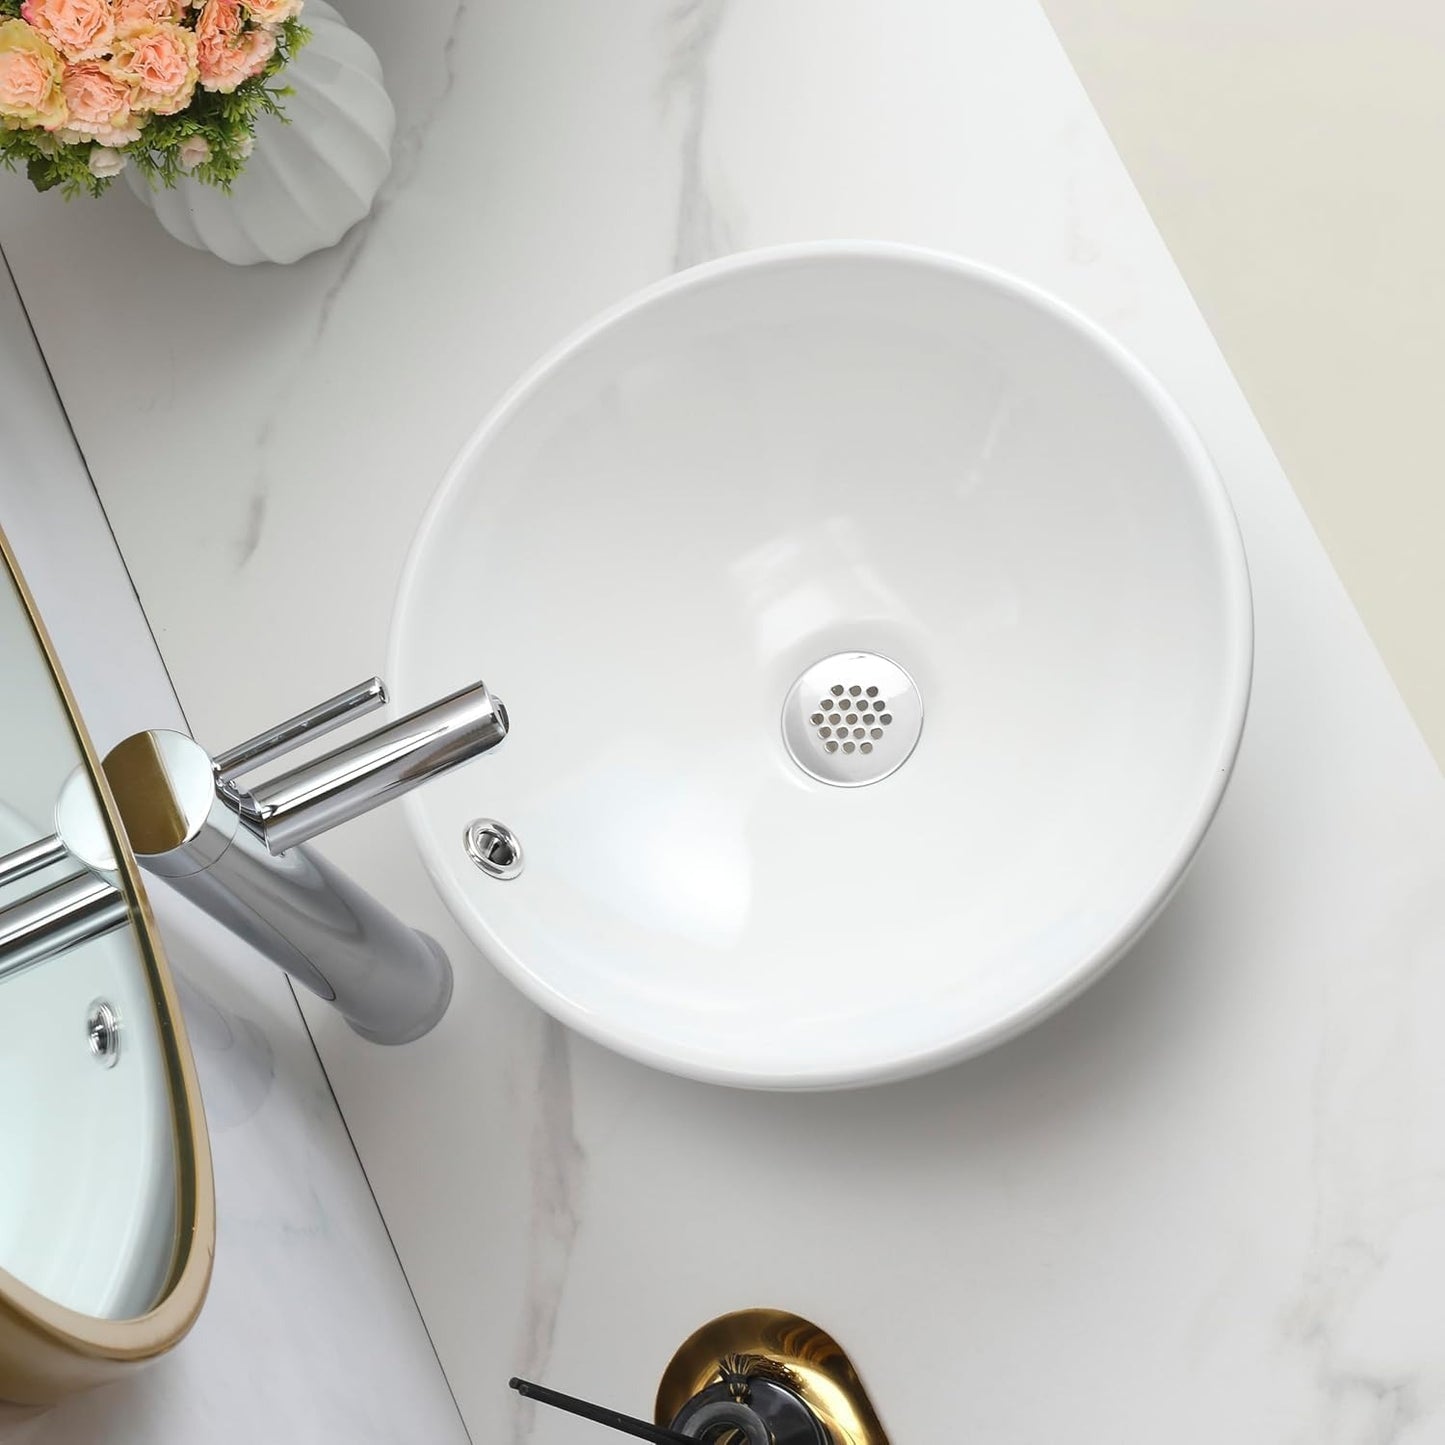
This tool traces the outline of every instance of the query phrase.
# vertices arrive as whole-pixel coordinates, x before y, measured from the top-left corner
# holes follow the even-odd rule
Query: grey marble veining
[[[556,1021],[541,1022],[536,1081],[536,1104],[529,1162],[532,1192],[527,1283],[515,1357],[519,1375],[530,1380],[546,1379],[551,1360],[558,1317],[582,1214],[587,1158],[576,1136],[569,1035]],[[519,1442],[532,1438],[536,1409],[532,1403],[518,1398],[514,1403],[515,1424],[512,1438]]]
[[[661,91],[664,115],[675,106],[682,114],[676,229],[671,261],[675,271],[739,250],[739,238],[717,205],[704,168],[703,139],[708,113],[708,68],[712,45],[726,14],[727,0],[681,0],[668,16],[665,25],[666,52]]]

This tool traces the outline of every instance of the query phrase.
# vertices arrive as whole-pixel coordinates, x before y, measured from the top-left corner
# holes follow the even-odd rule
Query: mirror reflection
[[[143,940],[107,869],[108,833],[81,744],[22,595],[0,558],[0,1269],[58,1305],[102,1319],[130,1319],[152,1309],[166,1291],[177,1249],[177,1178],[174,1112]],[[69,923],[59,917],[58,899],[71,909]]]

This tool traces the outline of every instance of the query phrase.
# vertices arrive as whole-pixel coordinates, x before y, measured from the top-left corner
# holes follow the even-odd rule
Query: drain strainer
[[[859,786],[879,781],[896,771],[911,756],[921,733],[923,713],[922,697],[909,673],[889,659],[873,653],[854,652],[831,655],[808,668],[791,688],[782,711],[782,733],[789,755],[808,775],[835,786]]]

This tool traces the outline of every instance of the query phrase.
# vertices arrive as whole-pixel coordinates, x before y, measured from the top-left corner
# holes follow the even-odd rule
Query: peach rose
[[[198,76],[198,49],[196,36],[190,29],[171,22],[140,22],[127,28],[117,38],[112,63],[116,73],[134,86],[133,109],[169,116],[190,104]]]
[[[203,0],[196,23],[197,37],[202,46],[213,46],[225,43],[234,43],[244,26],[245,22],[240,0]]]
[[[244,0],[246,12],[253,22],[268,26],[276,26],[298,15],[302,7],[302,0]]]
[[[64,63],[59,53],[42,34],[22,20],[13,18],[0,22],[0,125],[39,127],[51,132],[60,129],[67,117],[67,107],[62,86]]]
[[[85,61],[66,66],[62,83],[68,114],[64,130],[64,139],[94,139],[107,146],[124,145],[139,137],[139,127],[132,115],[133,85],[116,74],[109,61]]]
[[[120,32],[131,26],[146,22],[179,21],[185,16],[187,9],[187,0],[113,0],[113,6],[116,29]]]
[[[25,0],[20,9],[22,18],[43,35],[70,61],[93,59],[105,55],[111,48],[115,31],[113,13],[109,0]]]
[[[276,46],[275,35],[263,28],[246,29],[240,0],[205,0],[196,27],[197,48],[200,84],[206,90],[227,93],[235,90],[240,84],[262,72],[274,53]]]

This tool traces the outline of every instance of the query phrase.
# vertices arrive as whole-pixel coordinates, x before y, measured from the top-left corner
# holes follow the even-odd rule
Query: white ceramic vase
[[[153,188],[132,170],[126,173],[131,191],[154,211],[163,228],[178,240],[240,266],[263,261],[289,263],[334,244],[368,212],[390,168],[396,113],[383,87],[380,63],[374,51],[325,0],[307,0],[302,18],[313,34],[280,79],[294,91],[283,102],[289,125],[267,115],[258,124],[254,152],[229,193],[185,177],[173,189]]]

